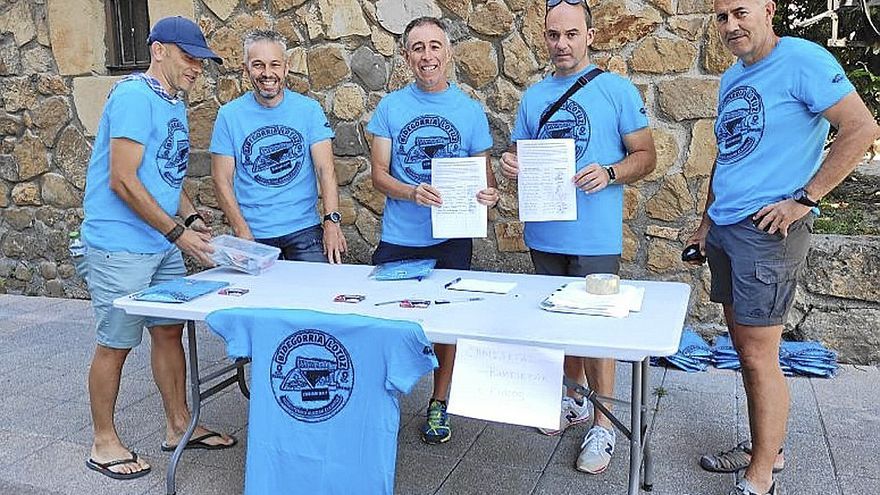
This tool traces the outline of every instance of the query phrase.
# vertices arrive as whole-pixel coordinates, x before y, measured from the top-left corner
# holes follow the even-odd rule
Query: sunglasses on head
[[[572,5],[583,5],[587,11],[587,12],[591,14],[590,8],[588,2],[585,0],[547,0],[546,7],[547,11],[555,7],[564,1],[566,3]]]

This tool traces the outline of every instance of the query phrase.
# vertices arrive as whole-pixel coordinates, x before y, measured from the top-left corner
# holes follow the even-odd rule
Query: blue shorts
[[[619,274],[620,264],[620,255],[601,255],[585,256],[550,253],[532,249],[530,253],[536,274],[543,275],[567,276],[582,277],[590,274],[603,273]]]
[[[273,238],[254,239],[255,241],[264,244],[273,246],[282,250],[278,259],[294,261],[323,262],[328,263],[327,257],[324,253],[323,236],[324,231],[321,225],[316,225],[288,234]]]
[[[787,313],[792,305],[797,285],[797,277],[808,253],[814,215],[810,213],[790,225],[786,238],[779,233],[769,234],[757,228],[752,222],[751,215],[736,224],[720,226],[713,223],[706,238],[706,252],[711,274],[710,301],[732,306],[736,323],[749,326],[775,326],[784,324]]]
[[[416,247],[402,246],[381,241],[372,256],[372,265],[378,265],[384,263],[409,259],[436,259],[435,267],[439,269],[450,269],[469,270],[471,266],[472,248],[472,239],[466,238],[460,239],[450,239],[432,246]]]
[[[88,271],[87,282],[96,318],[97,343],[105,347],[119,349],[130,349],[136,347],[142,340],[143,328],[164,325],[182,324],[182,320],[129,315],[120,309],[113,307],[113,301],[118,298],[164,282],[186,276],[186,270],[180,250],[175,247],[163,253],[145,254],[122,252],[107,252],[90,247],[85,255]]]

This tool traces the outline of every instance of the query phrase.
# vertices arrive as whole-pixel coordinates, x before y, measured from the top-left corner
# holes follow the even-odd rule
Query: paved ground
[[[162,494],[168,455],[159,451],[162,432],[160,399],[150,376],[148,346],[136,348],[126,365],[118,408],[118,426],[123,438],[153,464],[154,472],[136,481],[118,482],[96,474],[83,466],[92,440],[85,377],[93,346],[92,315],[86,301],[0,295],[0,480],[1,495],[74,494]],[[609,470],[601,476],[587,476],[572,469],[584,429],[570,431],[560,438],[545,437],[530,429],[454,417],[454,438],[446,445],[430,447],[419,442],[417,428],[430,385],[425,381],[403,401],[396,491],[400,494],[624,494],[628,451],[622,440]],[[880,409],[877,405],[880,371],[876,368],[844,367],[834,380],[791,379],[793,410],[786,449],[789,463],[779,479],[785,495],[880,494],[880,466],[876,455],[880,437]],[[656,394],[653,446],[657,461],[655,494],[726,495],[733,476],[702,472],[696,462],[701,453],[729,446],[747,437],[744,396],[737,373],[719,371],[691,374],[652,368],[652,381]],[[197,495],[242,493],[245,442],[231,451],[186,454],[179,472],[178,494]],[[206,423],[246,438],[247,401],[232,390],[211,399],[203,410]],[[225,351],[220,340],[202,329],[202,366],[221,363]],[[620,366],[619,390],[629,390],[627,367]]]

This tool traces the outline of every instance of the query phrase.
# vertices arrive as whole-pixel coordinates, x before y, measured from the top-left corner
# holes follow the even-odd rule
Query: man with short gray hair
[[[254,90],[222,106],[215,122],[210,150],[212,154],[212,174],[219,204],[236,236],[281,248],[281,259],[304,261],[340,263],[347,244],[340,225],[342,218],[338,210],[338,190],[331,143],[334,134],[318,102],[285,88],[288,65],[285,38],[275,31],[253,31],[245,37],[243,70]],[[320,182],[323,210],[321,219],[317,212],[318,182]]]

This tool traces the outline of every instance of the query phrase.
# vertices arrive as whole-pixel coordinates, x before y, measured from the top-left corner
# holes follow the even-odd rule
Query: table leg
[[[194,321],[190,320],[186,322],[189,352],[189,373],[191,400],[191,419],[190,424],[183,436],[179,441],[177,447],[170,458],[166,475],[166,491],[167,495],[176,495],[175,479],[177,466],[184,451],[185,447],[191,438],[198,422],[200,413],[201,399],[201,391],[198,364],[198,356],[197,345]]]
[[[642,390],[641,394],[642,404],[642,426],[645,432],[642,436],[643,440],[642,444],[644,456],[643,467],[643,487],[645,491],[652,491],[654,475],[653,470],[653,460],[650,445],[650,435],[647,430],[649,410],[650,392],[650,371],[649,366],[651,358],[647,358],[641,362],[642,374]]]
[[[642,367],[641,362],[632,362],[631,411],[630,459],[629,487],[628,492],[629,495],[638,495],[640,478],[640,468],[642,456],[642,437],[641,433],[642,417]]]

